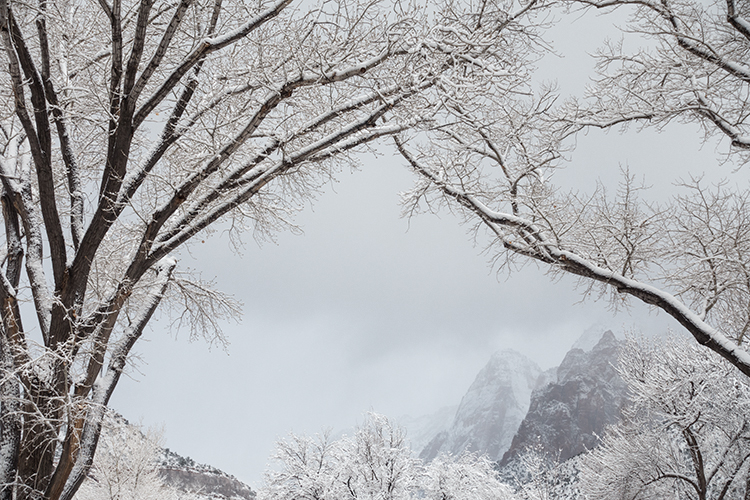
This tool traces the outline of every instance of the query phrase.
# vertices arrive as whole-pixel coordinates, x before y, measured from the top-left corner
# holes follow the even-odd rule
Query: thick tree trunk
[[[18,461],[21,435],[20,400],[20,389],[18,380],[14,375],[14,365],[12,356],[6,339],[0,335],[0,468],[0,500],[11,500],[13,496],[13,487],[18,469]]]
[[[59,422],[59,403],[53,392],[41,387],[38,381],[34,380],[31,386],[27,388],[28,399],[24,406],[24,413],[18,475],[18,480],[21,486],[17,491],[17,499],[24,499],[35,500],[44,498],[44,492],[47,488],[53,472]]]

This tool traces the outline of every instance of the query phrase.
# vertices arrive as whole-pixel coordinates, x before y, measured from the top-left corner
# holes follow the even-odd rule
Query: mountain
[[[234,477],[214,467],[197,463],[188,457],[183,457],[160,446],[160,433],[151,430],[143,431],[137,426],[131,425],[124,417],[111,410],[106,413],[93,467],[76,498],[96,500],[109,497],[107,492],[114,487],[122,497],[147,499],[156,498],[163,500],[179,499],[200,500],[254,500],[256,495],[251,488]]]
[[[480,372],[461,401],[450,428],[437,434],[424,448],[419,457],[428,462],[441,453],[457,455],[464,451],[485,453],[493,460],[499,459],[508,448],[515,433],[528,409],[532,392],[541,373],[540,368],[533,362],[521,354],[511,350],[504,350],[494,354],[486,365]]]
[[[558,369],[556,380],[534,391],[528,411],[501,462],[501,466],[507,466],[526,450],[534,447],[563,461],[597,445],[605,427],[618,421],[623,407],[626,403],[626,387],[616,369],[620,343],[611,331],[606,331],[590,352],[577,348],[570,349]]]
[[[158,473],[163,482],[181,492],[192,494],[196,497],[215,500],[225,499],[230,500],[254,500],[257,494],[247,485],[233,476],[211,466],[197,463],[188,457],[183,457],[165,448],[158,463]]]

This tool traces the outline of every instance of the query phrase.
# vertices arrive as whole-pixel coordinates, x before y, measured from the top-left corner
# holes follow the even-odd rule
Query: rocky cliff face
[[[488,363],[480,372],[459,405],[453,423],[449,429],[436,435],[420,453],[420,458],[429,461],[441,453],[458,454],[465,451],[485,453],[493,460],[498,460],[508,448],[515,433],[528,409],[531,395],[541,371],[537,365],[521,354],[511,350],[505,350],[494,354]]]
[[[162,450],[157,466],[158,473],[163,482],[179,491],[193,496],[195,500],[209,499],[214,500],[254,500],[257,494],[247,485],[236,478],[212,466],[197,463],[188,457],[183,457],[167,449]]]
[[[618,421],[626,401],[626,387],[616,370],[618,359],[619,340],[608,330],[590,352],[575,348],[569,351],[557,371],[556,380],[534,391],[528,411],[501,462],[501,466],[507,466],[529,447],[537,447],[562,461],[598,445],[598,435],[602,435],[605,427]]]
[[[255,493],[251,488],[234,477],[217,470],[212,471],[197,469],[166,467],[159,467],[159,474],[165,484],[173,487],[182,492],[195,495],[195,498],[202,498],[214,500],[255,500]]]

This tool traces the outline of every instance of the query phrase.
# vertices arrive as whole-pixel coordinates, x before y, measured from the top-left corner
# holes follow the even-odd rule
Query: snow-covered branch
[[[708,347],[723,356],[746,375],[750,376],[750,354],[722,333],[707,323],[681,301],[665,290],[658,287],[627,276],[612,269],[600,266],[573,250],[567,249],[556,240],[550,239],[544,230],[531,220],[509,213],[500,212],[489,208],[475,196],[451,184],[413,158],[401,142],[397,141],[397,147],[417,174],[428,179],[436,189],[472,213],[496,235],[505,249],[550,264],[556,269],[598,282],[614,289],[617,293],[630,295],[671,315],[692,334],[699,343]]]
[[[426,6],[367,0],[354,2],[322,1],[317,5],[292,8],[290,0],[234,1],[105,0],[85,5],[43,2],[39,6],[5,1],[0,3],[0,28],[7,67],[1,74],[0,175],[5,235],[0,271],[1,324],[8,370],[22,383],[20,405],[34,410],[20,414],[20,432],[3,439],[0,448],[25,450],[22,460],[0,455],[3,476],[17,478],[8,487],[14,498],[72,498],[90,465],[101,428],[101,417],[129,353],[157,306],[196,307],[196,327],[216,331],[218,324],[209,314],[237,310],[223,296],[185,279],[179,293],[163,294],[175,263],[169,257],[197,235],[222,219],[262,233],[277,229],[325,183],[380,140],[429,123],[445,105],[454,106],[465,95],[479,95],[495,76],[519,92],[533,32],[515,28],[518,17],[542,7],[540,2],[482,6],[481,27],[465,24],[476,5],[448,2],[434,12]],[[36,314],[27,319],[19,298],[29,288]],[[27,337],[37,324],[44,344],[31,347]],[[10,394],[18,386],[8,377],[0,392]],[[0,399],[1,418],[13,429],[11,417]]]

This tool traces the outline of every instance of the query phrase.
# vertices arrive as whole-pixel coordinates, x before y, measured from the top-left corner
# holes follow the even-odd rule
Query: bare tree
[[[514,82],[525,51],[522,30],[509,28],[502,8],[483,14],[483,5],[445,3],[429,9],[397,2],[327,0],[310,9],[292,6],[292,1],[167,0],[40,0],[36,2],[0,1],[0,34],[3,44],[0,95],[0,191],[5,229],[0,284],[2,311],[0,402],[0,498],[71,499],[89,471],[100,434],[102,416],[133,347],[161,302],[170,299],[187,309],[190,324],[213,334],[217,315],[231,314],[235,305],[209,287],[178,273],[175,252],[197,234],[222,221],[234,237],[247,228],[261,235],[290,225],[289,216],[344,164],[350,164],[374,142],[427,120],[450,99],[457,100],[467,92],[479,93],[490,77]],[[461,32],[469,18],[477,27],[476,33]]]
[[[398,500],[412,498],[419,487],[419,460],[413,457],[406,440],[406,434],[404,430],[390,422],[385,416],[369,412],[364,423],[356,431],[352,438],[344,440],[338,459],[342,477],[340,492],[333,498]]]
[[[435,122],[418,133],[403,133],[395,140],[400,151],[420,180],[405,199],[408,214],[446,205],[490,233],[492,251],[500,267],[531,260],[545,264],[553,275],[566,272],[578,277],[585,293],[608,295],[616,308],[629,296],[667,312],[702,344],[722,355],[746,375],[750,375],[750,357],[745,348],[750,320],[750,233],[747,190],[732,188],[728,183],[709,187],[700,179],[683,180],[681,195],[657,204],[646,199],[646,190],[627,170],[622,173],[622,183],[616,193],[608,193],[601,185],[594,193],[562,192],[550,181],[574,134],[592,127],[607,128],[632,123],[661,128],[675,121],[698,122],[709,137],[719,134],[732,140],[729,152],[744,164],[750,130],[747,109],[750,74],[746,61],[750,48],[750,33],[742,5],[728,2],[606,0],[569,4],[610,8],[627,5],[634,9],[631,31],[650,38],[651,46],[625,56],[619,44],[609,44],[600,55],[600,75],[585,100],[556,105],[554,92],[544,90],[534,95],[531,88],[519,86],[513,99],[502,88],[488,88],[481,98],[450,103]]]

